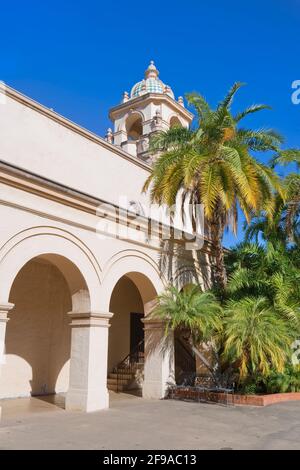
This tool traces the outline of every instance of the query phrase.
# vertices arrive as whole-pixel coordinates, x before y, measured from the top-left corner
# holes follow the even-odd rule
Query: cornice
[[[111,108],[109,114],[109,119],[113,120],[122,112],[123,112],[127,109],[134,109],[139,106],[141,102],[147,103],[151,101],[154,102],[161,102],[165,101],[177,112],[183,114],[191,122],[194,116],[189,110],[188,110],[182,106],[176,101],[169,96],[165,94],[155,93],[147,93],[133,99],[130,99],[127,101]]]

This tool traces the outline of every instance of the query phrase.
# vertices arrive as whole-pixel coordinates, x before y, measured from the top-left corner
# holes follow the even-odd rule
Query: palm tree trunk
[[[213,251],[215,259],[215,269],[214,267],[215,281],[216,285],[222,290],[225,289],[227,282],[227,275],[225,266],[223,245],[222,243],[225,225],[224,224],[222,210],[219,204],[212,219],[210,223],[211,229],[210,231],[211,235],[211,239],[213,246]]]

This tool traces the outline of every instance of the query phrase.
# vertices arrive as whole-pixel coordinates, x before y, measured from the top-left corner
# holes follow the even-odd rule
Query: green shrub
[[[285,368],[284,373],[272,372],[266,380],[266,388],[268,393],[277,393],[296,392],[300,392],[300,366],[294,366],[290,365]]]
[[[247,384],[243,387],[242,392],[247,395],[253,395],[257,393],[257,384],[255,383],[250,383],[248,384]]]

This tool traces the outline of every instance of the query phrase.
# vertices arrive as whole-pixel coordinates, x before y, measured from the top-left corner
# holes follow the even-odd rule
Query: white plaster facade
[[[0,116],[0,398],[66,392],[66,409],[92,411],[108,407],[107,373],[129,348],[128,335],[128,322],[124,320],[130,309],[139,309],[147,316],[157,295],[162,292],[169,281],[180,283],[191,282],[196,276],[191,256],[178,244],[175,257],[168,244],[158,237],[148,242],[148,218],[144,217],[130,222],[130,231],[120,239],[107,232],[107,227],[116,225],[114,217],[121,197],[148,206],[147,196],[140,191],[150,171],[147,163],[75,124],[5,85],[1,85]],[[144,397],[160,398],[164,396],[167,382],[174,379],[174,353],[170,339],[167,353],[162,347],[164,326],[145,317],[145,362],[143,392]],[[146,103],[162,99],[161,107],[170,103],[170,108],[183,107],[170,96],[152,97],[148,94],[144,96]],[[208,241],[199,255],[209,278],[210,251]],[[124,229],[128,223],[126,210],[118,211],[120,224]],[[112,300],[114,289],[122,278],[126,281],[119,294]],[[109,328],[111,321],[113,333],[109,344]]]

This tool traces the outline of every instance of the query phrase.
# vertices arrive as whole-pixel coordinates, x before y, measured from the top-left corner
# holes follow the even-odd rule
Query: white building
[[[149,173],[151,158],[148,151],[150,133],[176,125],[189,126],[193,116],[184,107],[182,98],[175,99],[172,90],[160,80],[152,62],[145,73],[145,79],[135,85],[129,95],[125,93],[121,104],[111,109],[110,114],[114,127],[105,140],[2,83],[0,97],[0,398],[60,393],[66,393],[66,408],[91,411],[108,407],[108,387],[115,390],[119,363],[130,364],[127,376],[118,377],[119,388],[138,382],[145,397],[160,398],[164,396],[168,381],[174,380],[174,349],[172,336],[165,347],[164,324],[146,318],[156,299],[170,281],[182,286],[202,276],[202,283],[209,282],[210,246],[207,240],[198,255],[198,273],[195,260],[182,241],[171,243],[162,239],[163,228],[155,223],[155,236],[149,237],[148,198],[141,189]],[[143,208],[142,215],[136,219],[130,215],[134,208]]]

